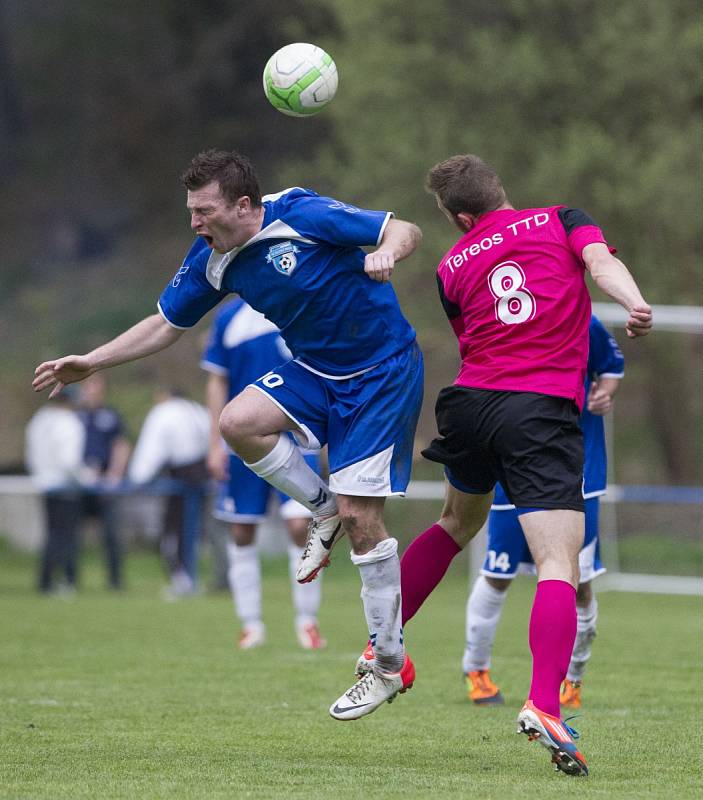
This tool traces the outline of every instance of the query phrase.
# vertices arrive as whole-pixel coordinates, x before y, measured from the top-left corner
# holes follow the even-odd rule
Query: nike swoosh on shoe
[[[366,704],[361,704],[353,706],[349,706],[344,708],[340,708],[336,703],[332,711],[335,713],[343,713],[347,712],[368,706],[371,703],[364,703]]]
[[[335,530],[330,538],[326,540],[320,537],[320,542],[325,549],[330,550],[334,543],[341,528],[341,521],[337,526]]]

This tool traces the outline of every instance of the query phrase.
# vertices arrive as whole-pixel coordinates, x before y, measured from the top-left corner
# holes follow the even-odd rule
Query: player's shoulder
[[[589,214],[582,209],[561,204],[544,210],[554,213],[560,222],[566,234],[568,235],[577,228],[587,226],[598,226]]]
[[[262,197],[262,203],[276,210],[281,211],[286,210],[302,200],[320,197],[317,193],[310,189],[302,187],[294,186],[282,190],[276,193],[267,194]]]

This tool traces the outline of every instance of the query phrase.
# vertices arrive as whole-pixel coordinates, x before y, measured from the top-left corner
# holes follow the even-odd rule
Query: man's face
[[[229,203],[222,194],[218,183],[214,181],[201,188],[187,191],[187,207],[191,217],[191,227],[196,234],[204,238],[208,246],[220,253],[225,253],[245,243],[253,235],[252,220],[253,211],[249,197],[240,197],[233,203]]]

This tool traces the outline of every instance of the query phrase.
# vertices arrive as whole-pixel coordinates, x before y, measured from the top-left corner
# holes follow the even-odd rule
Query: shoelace
[[[313,519],[309,526],[308,534],[305,545],[303,553],[301,558],[305,559],[309,553],[312,543],[313,539],[317,532],[318,523],[317,520]]]
[[[371,690],[374,679],[374,672],[369,672],[364,675],[346,694],[351,701],[355,703],[359,703],[367,692]]]
[[[567,724],[570,719],[575,719],[581,715],[577,714],[569,717],[564,720],[563,721],[564,726],[567,730],[574,740],[578,740],[581,734],[572,727]]]

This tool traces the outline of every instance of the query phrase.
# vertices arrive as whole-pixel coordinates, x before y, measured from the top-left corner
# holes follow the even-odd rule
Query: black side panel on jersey
[[[459,306],[451,301],[447,298],[444,289],[439,273],[436,273],[436,276],[440,300],[447,316],[450,320],[455,319],[461,315],[461,310]]]
[[[573,208],[561,208],[558,212],[559,218],[568,236],[575,228],[585,226],[597,226],[595,222],[582,210]]]

